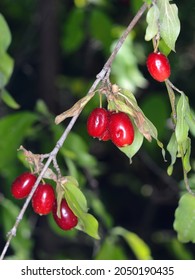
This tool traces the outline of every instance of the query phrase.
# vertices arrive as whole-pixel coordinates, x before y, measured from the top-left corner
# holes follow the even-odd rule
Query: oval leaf
[[[13,109],[19,109],[20,107],[20,106],[9,93],[10,92],[8,92],[5,90],[3,90],[1,96],[2,99],[4,103],[8,106]]]
[[[191,169],[190,159],[191,151],[191,140],[188,136],[188,138],[186,142],[186,149],[183,161],[183,166],[186,172],[188,173]]]
[[[87,201],[84,195],[78,187],[73,184],[69,182],[65,185],[64,191],[65,189],[65,197],[67,201],[68,204],[72,210],[77,216],[81,214],[83,212],[87,213],[88,209],[87,205]]]
[[[5,19],[1,13],[0,16],[0,35],[1,33],[0,40],[0,50],[5,52],[9,46],[11,42],[11,33],[6,21],[5,20]]]
[[[121,148],[118,148],[124,153],[125,153],[127,157],[129,157],[131,163],[132,159],[132,157],[138,152],[142,145],[143,141],[143,134],[140,133],[136,127],[134,127],[135,137],[134,135],[134,140],[132,144]]]
[[[180,199],[178,207],[176,210],[175,215],[175,219],[174,224],[173,226],[176,231],[177,232],[179,241],[186,243],[191,241],[191,242],[195,243],[195,213],[195,196],[192,195],[188,193],[185,193]]]
[[[175,130],[175,134],[176,136],[177,142],[181,144],[181,143],[186,142],[187,138],[188,138],[188,134],[189,128],[188,124],[185,118],[189,108],[187,97],[182,93],[177,104],[177,121]]]
[[[172,174],[173,170],[173,165],[175,164],[177,156],[178,148],[178,144],[176,140],[175,133],[173,133],[171,137],[167,146],[167,149],[171,156],[171,163],[167,170],[167,172],[169,176]]]
[[[159,7],[160,15],[159,21],[160,23],[160,34],[162,38],[170,49],[174,51],[175,51],[175,44],[177,39],[180,32],[180,21],[178,17],[178,9],[176,5],[175,4],[171,4],[169,0],[158,0],[157,3],[158,9]]]
[[[189,111],[188,109],[186,116],[186,120],[190,130],[191,134],[195,137],[195,114],[189,107]]]
[[[78,218],[78,224],[76,227],[77,229],[82,231],[94,238],[99,240],[98,227],[98,223],[94,216],[88,213],[87,201],[84,195],[79,188],[69,181],[64,187],[64,192],[65,198],[69,206],[74,213]]]
[[[13,71],[14,63],[13,59],[6,53],[1,53],[0,51],[0,89],[2,89],[8,82],[11,76]]]
[[[145,39],[146,41],[150,41],[156,34],[157,36],[158,30],[158,25],[159,17],[160,13],[158,8],[157,5],[152,5],[147,14],[146,20],[148,25],[146,30]]]
[[[142,260],[147,260],[152,259],[151,252],[151,251],[148,245],[136,234],[125,229],[121,227],[120,227],[113,228],[112,233],[112,234],[117,235],[118,235],[124,238],[128,245],[132,250],[137,258],[137,259]]]
[[[88,213],[83,213],[83,214],[79,216],[79,221],[77,227],[76,225],[76,229],[80,230],[84,232],[90,236],[96,239],[100,239],[100,237],[98,233],[98,222],[94,216]]]

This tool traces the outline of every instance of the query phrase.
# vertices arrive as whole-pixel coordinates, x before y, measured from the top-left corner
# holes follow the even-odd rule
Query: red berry
[[[15,197],[17,199],[22,199],[28,196],[32,188],[36,181],[37,177],[29,172],[25,172],[16,178],[12,184],[11,188],[11,192],[14,198]]]
[[[112,141],[115,145],[119,147],[123,147],[129,145],[131,145],[134,139],[134,128],[128,115],[123,112],[117,112],[119,113],[114,113],[110,115],[109,126],[110,136]]]
[[[32,198],[32,205],[34,212],[41,215],[45,215],[49,214],[52,210],[55,200],[55,194],[53,188],[50,184],[39,184]]]
[[[152,77],[156,80],[160,82],[162,82],[169,78],[169,77],[171,73],[169,61],[167,57],[163,54],[159,52],[157,53],[152,53],[148,55],[147,62],[146,62],[148,70]]]
[[[108,112],[106,109],[102,108],[95,108],[90,114],[87,121],[87,130],[89,135],[93,137],[96,137],[101,139],[102,134],[103,135],[107,128],[108,122]]]
[[[60,219],[57,215],[57,201],[55,201],[54,206],[52,211],[53,215],[53,217],[55,221],[60,228],[64,230],[69,230],[73,228],[77,225],[78,221],[78,219],[69,207],[65,199],[62,199],[60,207],[61,218]]]
[[[98,138],[103,141],[107,141],[110,140],[110,133],[108,129],[106,129],[104,133]]]

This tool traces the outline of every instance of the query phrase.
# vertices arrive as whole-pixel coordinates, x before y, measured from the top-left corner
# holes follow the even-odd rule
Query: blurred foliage
[[[49,16],[42,17],[42,7],[40,1],[10,0],[2,0],[0,4],[0,46],[0,87],[1,103],[0,112],[0,219],[0,249],[3,249],[6,239],[6,234],[12,227],[23,202],[14,200],[10,193],[10,186],[15,177],[29,167],[24,165],[24,160],[17,150],[21,144],[29,150],[36,153],[50,153],[68,121],[56,127],[53,117],[71,106],[80,98],[84,96],[103,65],[117,40],[143,2],[142,0],[88,0],[62,1],[49,0],[53,13],[57,13],[52,23]],[[86,196],[91,213],[99,220],[101,240],[95,240],[83,233],[76,231],[64,232],[55,225],[51,216],[40,217],[33,213],[31,206],[29,206],[8,251],[6,258],[23,259],[195,259],[195,248],[192,243],[184,244],[179,241],[173,228],[174,213],[178,204],[179,190],[183,190],[181,167],[177,162],[172,177],[166,174],[167,164],[163,160],[155,141],[149,144],[144,139],[144,145],[138,154],[134,157],[131,165],[126,157],[118,149],[108,142],[103,143],[89,137],[86,132],[86,119],[90,111],[99,104],[98,98],[94,98],[85,108],[67,139],[58,156],[58,162],[63,175],[73,175],[78,181],[82,191]],[[152,49],[152,45],[144,40],[146,25],[144,16],[126,41],[113,64],[111,75],[112,82],[129,89],[135,94],[140,106],[146,115],[157,127],[160,139],[166,144],[171,135],[170,122],[170,106],[164,86],[154,81],[149,77],[145,65],[146,56]],[[194,38],[194,23],[193,0],[187,2],[177,1],[181,23],[181,33],[176,45],[176,54],[172,53],[169,55],[172,68],[171,80],[188,94],[191,104],[195,105],[193,76],[195,75]],[[46,78],[46,83],[52,81],[56,90],[53,94],[56,107],[51,107],[48,94],[42,95],[43,86],[44,66],[49,61],[49,74]],[[50,46],[40,29],[49,30],[50,35],[57,34],[57,38],[46,62],[42,57],[42,50],[47,51]],[[195,155],[192,142],[192,174],[195,168],[194,161]],[[47,12],[48,0],[41,2]],[[189,179],[194,183],[194,176]],[[52,66],[55,58],[56,65]]]

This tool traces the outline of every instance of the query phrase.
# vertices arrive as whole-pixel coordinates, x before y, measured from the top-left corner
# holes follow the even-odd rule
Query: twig
[[[81,112],[78,113],[78,114],[73,117],[72,118],[64,132],[56,144],[56,145],[52,151],[48,154],[48,158],[34,185],[21,210],[19,214],[13,227],[8,234],[8,239],[1,254],[0,259],[1,260],[3,260],[6,253],[9,247],[10,243],[12,239],[16,234],[18,225],[22,219],[25,212],[31,200],[33,195],[41,180],[47,170],[49,166],[52,161],[56,162],[55,161],[57,154],[62,146],[68,135],[75,123]],[[95,90],[99,84],[106,76],[110,71],[111,65],[117,54],[131,30],[132,30],[143,14],[147,8],[147,4],[145,2],[132,20],[127,28],[119,39],[113,51],[102,69],[96,77],[96,79],[93,84],[89,90],[87,94],[90,94],[95,91]]]
[[[102,76],[104,77],[107,72],[110,68],[112,63],[123,44],[128,35],[134,27],[141,17],[147,8],[148,7],[146,3],[144,3],[130,23],[118,41],[112,53],[105,64],[102,70],[97,76],[98,79],[101,75]]]

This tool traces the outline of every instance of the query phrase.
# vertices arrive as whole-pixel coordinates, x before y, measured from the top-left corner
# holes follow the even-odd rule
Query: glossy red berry
[[[169,78],[169,77],[171,73],[169,61],[167,57],[163,54],[159,52],[157,53],[152,53],[148,55],[147,62],[146,62],[148,70],[152,77],[156,80],[160,82],[162,82]]]
[[[106,130],[107,130],[108,120],[108,112],[106,109],[102,108],[95,108],[90,114],[87,121],[87,130],[89,135],[93,137],[97,137],[97,138],[101,139],[101,138]]]
[[[50,184],[39,184],[32,198],[32,205],[34,212],[40,215],[46,215],[50,213],[52,211],[55,200],[55,194],[53,188]]]
[[[110,133],[108,129],[106,129],[103,134],[98,138],[103,141],[107,141],[110,140]]]
[[[119,147],[123,147],[129,145],[131,145],[134,139],[134,128],[128,115],[123,112],[117,112],[119,113],[114,113],[110,115],[109,121],[109,125],[110,137],[112,141],[115,145]]]
[[[69,230],[73,228],[77,225],[78,221],[78,219],[69,207],[65,199],[62,199],[61,203],[60,208],[61,217],[59,218],[57,215],[57,201],[55,201],[54,206],[52,211],[53,215],[53,217],[55,221],[60,228],[64,230]]]
[[[14,198],[15,197],[17,199],[22,199],[28,196],[32,188],[36,181],[37,177],[29,172],[26,172],[22,174],[15,179],[11,186],[11,192]]]

